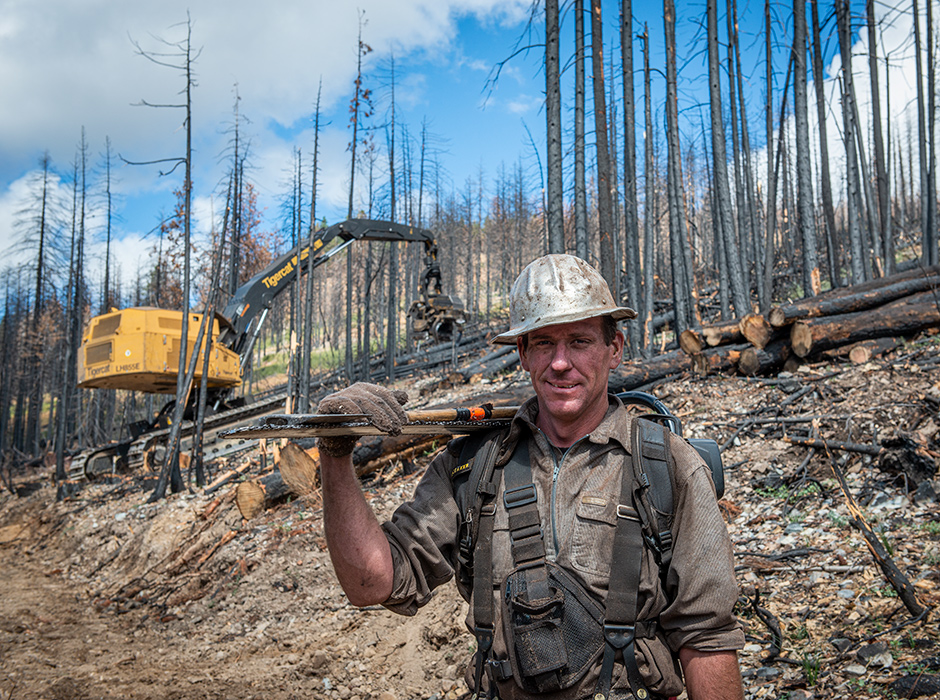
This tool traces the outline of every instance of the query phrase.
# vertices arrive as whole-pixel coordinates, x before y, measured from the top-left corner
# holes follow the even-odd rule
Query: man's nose
[[[571,366],[569,356],[569,351],[567,345],[564,343],[559,343],[555,346],[551,364],[552,368],[556,371],[567,369]]]

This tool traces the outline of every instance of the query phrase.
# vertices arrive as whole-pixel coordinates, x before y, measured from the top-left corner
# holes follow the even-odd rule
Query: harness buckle
[[[630,506],[623,504],[618,504],[616,512],[617,517],[636,522],[641,522],[637,510]]]
[[[635,625],[625,624],[621,624],[605,623],[603,631],[604,637],[608,645],[615,649],[623,649],[632,644],[635,638],[636,630]]]

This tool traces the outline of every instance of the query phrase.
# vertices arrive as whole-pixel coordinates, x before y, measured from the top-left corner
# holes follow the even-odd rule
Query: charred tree
[[[847,209],[849,242],[851,253],[852,284],[856,284],[867,279],[864,262],[865,256],[862,243],[862,235],[859,218],[860,212],[860,180],[856,142],[856,133],[855,112],[852,102],[854,91],[851,86],[852,78],[850,9],[847,0],[835,0],[835,5],[840,48],[842,59],[842,93],[843,133],[846,156]]]
[[[833,287],[841,286],[841,278],[839,271],[839,246],[836,226],[829,166],[827,127],[827,111],[824,90],[822,50],[817,0],[810,0],[812,17],[813,45],[813,73],[816,98],[817,120],[819,132],[819,165],[826,238],[829,275]]]
[[[640,307],[641,283],[641,274],[636,173],[636,140],[632,16],[632,0],[622,0],[621,11],[621,46],[623,81],[624,135],[624,210],[625,264],[627,289],[627,303],[634,307]],[[638,356],[641,345],[640,323],[636,320],[626,322],[629,352],[632,357]]]
[[[816,234],[814,204],[810,158],[810,146],[808,120],[806,48],[807,31],[805,12],[805,0],[793,0],[794,38],[793,43],[794,79],[794,111],[796,130],[797,202],[797,223],[801,234],[803,286],[804,296],[814,296],[820,292],[820,275],[816,245]]]
[[[727,171],[727,160],[722,109],[720,80],[721,64],[718,42],[717,0],[707,0],[707,28],[712,151],[715,198],[719,229],[723,241],[725,254],[721,264],[726,265],[731,289],[731,299],[737,316],[742,316],[749,310],[748,293],[745,286],[739,246],[735,239],[733,213]]]
[[[299,395],[298,412],[305,413],[309,412],[311,407],[310,380],[310,375],[313,329],[313,305],[314,288],[313,284],[314,276],[312,270],[308,269],[304,299],[303,325]],[[315,233],[317,229],[316,214],[319,137],[320,103],[322,92],[322,78],[318,90],[314,123],[314,146],[311,173],[310,213],[307,242],[308,249],[312,255]]]
[[[589,261],[589,249],[585,161],[586,148],[585,137],[585,50],[584,27],[584,0],[575,0],[574,10],[575,24],[575,93],[574,116],[574,201],[575,247],[576,256]]]
[[[358,131],[360,118],[370,100],[370,91],[363,88],[362,58],[373,50],[362,39],[362,29],[365,23],[364,13],[360,13],[357,58],[357,74],[354,84],[354,95],[350,104],[352,136],[349,147],[350,153],[350,181],[348,199],[347,218],[354,218],[354,190],[357,159]],[[352,322],[353,318],[353,277],[354,270],[352,248],[345,250],[346,260],[346,283],[345,298],[346,304],[345,327],[345,370],[347,382],[351,383],[355,381],[355,368],[353,362]]]
[[[642,303],[639,309],[639,320],[642,325],[642,347],[644,356],[649,356],[652,345],[653,328],[652,323],[653,318],[654,254],[654,218],[653,210],[655,201],[653,133],[653,126],[651,100],[651,77],[649,55],[649,36],[647,27],[644,23],[644,31],[641,37],[643,44],[644,78],[644,229],[643,252],[643,292]]]
[[[922,52],[923,46],[921,38],[918,0],[912,0],[912,18],[914,30],[914,39],[916,82],[919,160],[920,206],[920,225],[922,233],[921,241],[923,258],[928,265],[933,264],[930,260],[930,249],[937,247],[931,224],[929,206],[928,175],[928,157],[927,153],[928,135],[926,119],[926,101],[923,84],[924,80]]]
[[[677,69],[675,35],[675,6],[673,0],[663,0],[666,55],[666,100],[667,170],[667,194],[669,217],[670,243],[674,301],[677,334],[693,325],[691,271],[686,264],[686,249],[688,245],[688,235],[679,138],[677,93]]]
[[[182,423],[190,388],[187,384],[184,369],[187,365],[191,256],[192,164],[192,90],[195,85],[193,70],[199,52],[192,52],[192,22],[187,14],[185,39],[177,42],[160,41],[173,51],[168,59],[167,54],[144,50],[135,42],[138,54],[158,65],[175,69],[184,75],[184,87],[185,103],[175,105],[156,105],[141,101],[141,106],[178,108],[184,110],[185,156],[153,161],[149,163],[170,162],[174,164],[170,172],[183,164],[184,180],[181,191],[182,201],[182,227],[183,265],[181,284],[181,338],[178,363],[177,387],[174,406],[173,425],[177,430]],[[158,481],[148,501],[153,502],[164,497],[168,485],[175,494],[183,489],[179,460],[179,441],[175,440],[172,448],[167,450],[166,461],[162,467]]]
[[[770,0],[765,0],[764,10],[765,18],[765,52],[766,84],[765,127],[767,158],[767,171],[766,178],[767,188],[765,221],[764,254],[761,267],[763,274],[759,284],[761,290],[760,307],[762,311],[767,310],[772,302],[774,255],[773,255],[777,221],[776,202],[777,198],[774,153],[773,102],[772,26],[771,21]],[[777,156],[779,161],[779,150]]]
[[[591,31],[593,99],[597,171],[598,207],[598,235],[600,247],[600,272],[608,284],[616,299],[620,300],[619,285],[619,263],[614,242],[613,204],[611,192],[612,167],[609,149],[603,53],[602,16],[602,0],[591,0],[592,27]]]
[[[559,51],[559,12],[557,0],[546,0],[545,7],[546,36],[545,43],[546,107],[547,151],[547,217],[548,253],[565,253],[563,218],[563,187],[561,105]]]
[[[869,69],[871,87],[873,144],[874,148],[873,163],[877,194],[879,233],[884,256],[885,274],[890,274],[894,271],[893,248],[893,239],[891,227],[890,194],[884,140],[882,129],[879,74],[878,67],[876,26],[874,0],[866,0],[867,27],[868,31]]]

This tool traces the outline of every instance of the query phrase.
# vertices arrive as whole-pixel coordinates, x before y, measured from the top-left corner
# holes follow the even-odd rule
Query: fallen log
[[[475,377],[482,376],[486,377],[491,376],[511,367],[519,362],[519,358],[515,346],[506,346],[506,348],[492,354],[474,366],[459,371],[460,376],[462,376],[464,381],[470,381]]]
[[[936,303],[895,303],[860,312],[796,321],[791,327],[790,338],[794,353],[801,358],[839,346],[880,337],[911,334],[932,326],[940,325],[940,309]]]
[[[875,561],[878,565],[887,581],[891,584],[911,615],[916,618],[926,615],[928,611],[918,599],[914,588],[907,576],[901,571],[893,561],[876,533],[871,529],[851,491],[840,468],[830,454],[830,467],[839,484],[844,496],[851,518],[850,523],[861,532]]]
[[[648,359],[635,359],[626,362],[610,373],[609,386],[611,392],[616,392],[632,390],[649,383],[673,375],[689,371],[692,367],[691,359],[682,350],[676,350]]]
[[[777,373],[789,357],[791,352],[789,342],[782,339],[777,339],[768,344],[765,348],[748,347],[743,350],[737,365],[740,372],[746,376],[768,375]]]
[[[873,339],[831,349],[821,353],[823,357],[835,359],[848,358],[852,364],[863,364],[896,348],[899,342],[893,336]]]
[[[240,513],[245,520],[250,520],[263,511],[286,499],[291,493],[290,487],[285,483],[280,473],[276,471],[259,481],[246,481],[239,484],[236,490],[236,504]]]
[[[496,349],[492,350],[483,356],[459,369],[460,374],[467,380],[474,376],[484,373],[487,367],[500,358],[516,351],[515,346],[508,345],[501,346]]]
[[[877,307],[924,291],[940,287],[940,274],[902,280],[869,289],[833,296],[824,295],[771,309],[768,318],[771,325],[777,328],[782,327],[797,320],[850,313]]]
[[[413,463],[418,455],[441,448],[446,445],[451,436],[421,436],[424,440],[399,451],[388,454],[356,467],[356,474],[361,477],[379,471],[396,462]]]
[[[706,350],[699,353],[692,357],[692,370],[699,376],[706,376],[723,372],[732,372],[737,365],[742,352],[750,346],[744,344],[729,346],[723,346]]]
[[[702,334],[708,346],[711,347],[727,344],[739,343],[744,338],[741,333],[739,321],[737,319],[730,321],[703,327]]]
[[[234,469],[225,471],[221,474],[212,482],[206,486],[204,493],[209,495],[242,474],[249,470],[254,465],[250,460]]]
[[[694,357],[703,351],[705,344],[702,335],[697,331],[692,329],[688,329],[680,333],[678,340],[679,346],[681,350],[691,357]]]
[[[836,450],[879,456],[883,448],[878,445],[865,444],[848,442],[827,440],[812,438],[802,438],[791,436],[784,436],[783,440],[789,443],[805,447],[809,447],[827,451]]]

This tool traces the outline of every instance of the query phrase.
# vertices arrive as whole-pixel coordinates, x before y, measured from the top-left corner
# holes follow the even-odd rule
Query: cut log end
[[[813,346],[813,335],[810,327],[806,322],[798,321],[793,324],[791,330],[790,339],[792,348],[794,352],[798,357],[803,358],[807,357],[811,351]]]
[[[704,347],[701,336],[694,330],[688,329],[681,333],[678,340],[680,348],[689,356],[693,357],[702,351]]]
[[[319,486],[318,469],[318,460],[295,443],[289,441],[281,450],[279,468],[283,479],[293,493],[299,496],[306,496],[316,492]]]
[[[768,320],[771,326],[775,328],[783,327],[787,322],[786,314],[783,308],[779,307],[773,307],[768,314]]]
[[[236,504],[240,513],[245,520],[250,520],[259,514],[264,508],[265,491],[258,483],[251,481],[246,481],[239,484],[236,490]]]
[[[763,349],[770,342],[772,335],[772,330],[771,326],[763,316],[758,314],[749,314],[742,318],[739,324],[740,330],[745,339],[758,348]]]

